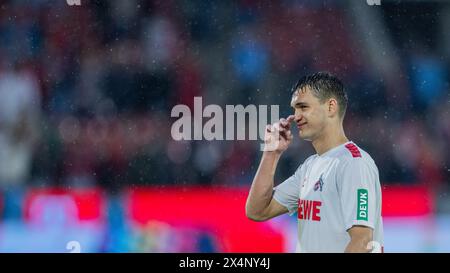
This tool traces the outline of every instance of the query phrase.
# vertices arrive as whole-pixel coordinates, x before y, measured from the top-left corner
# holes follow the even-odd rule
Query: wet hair
[[[321,103],[324,103],[327,99],[334,98],[338,102],[339,108],[339,115],[342,119],[344,117],[348,103],[348,97],[344,89],[343,83],[335,76],[327,72],[318,72],[313,74],[302,77],[295,85],[292,90],[292,94],[297,91],[302,89],[306,87],[310,88],[314,96],[318,98]]]

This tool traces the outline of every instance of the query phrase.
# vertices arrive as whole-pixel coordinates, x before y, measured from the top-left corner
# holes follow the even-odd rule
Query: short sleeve
[[[288,209],[290,215],[294,214],[298,208],[298,204],[300,184],[300,175],[301,165],[294,174],[290,177],[274,188],[274,193],[273,198],[279,203]]]
[[[353,225],[360,225],[369,227],[373,229],[377,210],[376,190],[376,186],[378,179],[378,172],[361,158],[353,158],[342,163],[339,169],[337,180],[337,186],[340,198],[341,205],[343,212],[345,226],[346,230],[350,229]]]

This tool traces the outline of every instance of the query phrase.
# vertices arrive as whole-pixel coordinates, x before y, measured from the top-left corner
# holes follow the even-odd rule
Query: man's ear
[[[338,104],[336,99],[332,98],[328,100],[328,111],[329,117],[335,117],[333,116],[338,115]]]

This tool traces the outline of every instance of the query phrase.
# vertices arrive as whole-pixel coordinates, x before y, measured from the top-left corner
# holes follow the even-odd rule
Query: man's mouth
[[[302,123],[298,123],[297,125],[297,128],[300,129],[305,125],[308,123],[306,122]]]

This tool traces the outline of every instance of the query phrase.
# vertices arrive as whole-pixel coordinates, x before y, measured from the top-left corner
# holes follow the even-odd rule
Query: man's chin
[[[299,137],[303,140],[307,141],[311,141],[311,137],[310,136],[305,134],[301,132],[299,132]]]

